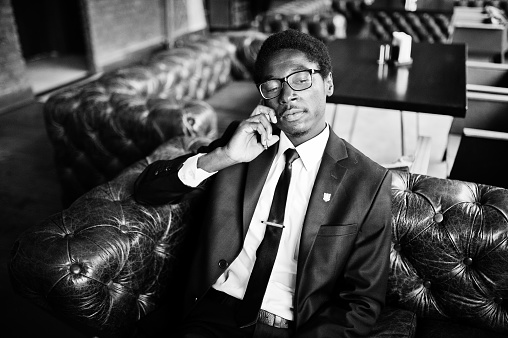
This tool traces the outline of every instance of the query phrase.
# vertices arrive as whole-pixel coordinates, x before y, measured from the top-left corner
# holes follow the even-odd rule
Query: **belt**
[[[284,318],[269,312],[261,309],[259,312],[258,317],[257,323],[261,323],[270,326],[277,328],[280,328],[287,329],[291,327],[292,321],[288,320]]]

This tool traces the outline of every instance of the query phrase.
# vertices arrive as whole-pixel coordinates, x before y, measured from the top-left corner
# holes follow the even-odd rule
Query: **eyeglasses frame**
[[[320,73],[321,70],[315,69],[310,68],[310,69],[299,70],[292,73],[282,78],[273,78],[258,84],[258,90],[263,98],[267,100],[268,100],[272,99],[280,95],[281,90],[282,92],[283,84],[287,83],[290,88],[295,91],[302,91],[311,88],[313,83],[312,75],[316,73]],[[295,74],[299,73],[301,72],[309,72],[311,76],[311,79],[310,86],[306,88],[302,89],[294,89],[288,81],[288,78]],[[281,87],[280,92],[276,95],[270,98],[265,97],[262,92],[261,87],[264,84],[268,82],[273,80],[277,80],[281,83]]]

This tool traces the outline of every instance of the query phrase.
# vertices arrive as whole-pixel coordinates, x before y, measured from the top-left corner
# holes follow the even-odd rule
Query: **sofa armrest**
[[[190,223],[186,213],[189,204],[164,205],[155,207],[137,204],[132,197],[132,189],[135,179],[148,164],[160,158],[172,158],[193,150],[209,141],[200,139],[176,138],[162,146],[150,156],[134,164],[115,179],[92,190],[80,198],[67,209],[50,217],[23,233],[14,245],[9,266],[9,270],[13,286],[17,292],[58,316],[76,324],[85,331],[89,330],[108,336],[125,336],[137,320],[153,310],[165,295],[166,285],[171,282],[172,270],[176,267],[179,249]]]
[[[508,248],[506,244],[508,239],[508,190],[500,187],[451,179],[446,179],[395,171],[392,174],[392,228],[391,269],[388,282],[387,304],[414,312],[419,318],[438,319],[456,322],[506,334],[508,333],[508,322],[506,314]],[[468,159],[478,158],[471,154]]]

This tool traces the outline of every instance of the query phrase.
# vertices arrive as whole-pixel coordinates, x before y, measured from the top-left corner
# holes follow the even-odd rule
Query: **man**
[[[256,61],[254,78],[263,100],[248,119],[231,125],[222,137],[195,155],[191,154],[173,160],[156,162],[147,167],[135,183],[135,197],[139,202],[153,204],[178,202],[204,192],[208,194],[200,237],[196,241],[194,261],[191,265],[184,305],[185,319],[182,331],[182,337],[355,337],[368,334],[375,323],[384,302],[389,262],[391,207],[390,187],[392,181],[388,171],[368,158],[334,133],[325,121],[326,97],[333,93],[331,63],[326,46],[318,40],[295,30],[289,30],[269,36],[261,47]],[[269,279],[252,321],[243,321],[256,286],[251,286],[260,274],[256,265],[262,265],[266,255],[261,253],[264,239],[278,228],[281,236],[273,265],[268,272]],[[278,197],[278,178],[290,170],[290,179],[282,222],[270,221],[275,193]],[[286,163],[289,151],[297,158],[291,164]]]

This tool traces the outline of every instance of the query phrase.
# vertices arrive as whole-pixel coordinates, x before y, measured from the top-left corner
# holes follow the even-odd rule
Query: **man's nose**
[[[294,100],[296,99],[295,91],[291,88],[287,82],[284,82],[282,85],[281,93],[279,95],[279,102],[280,104],[284,104]]]

